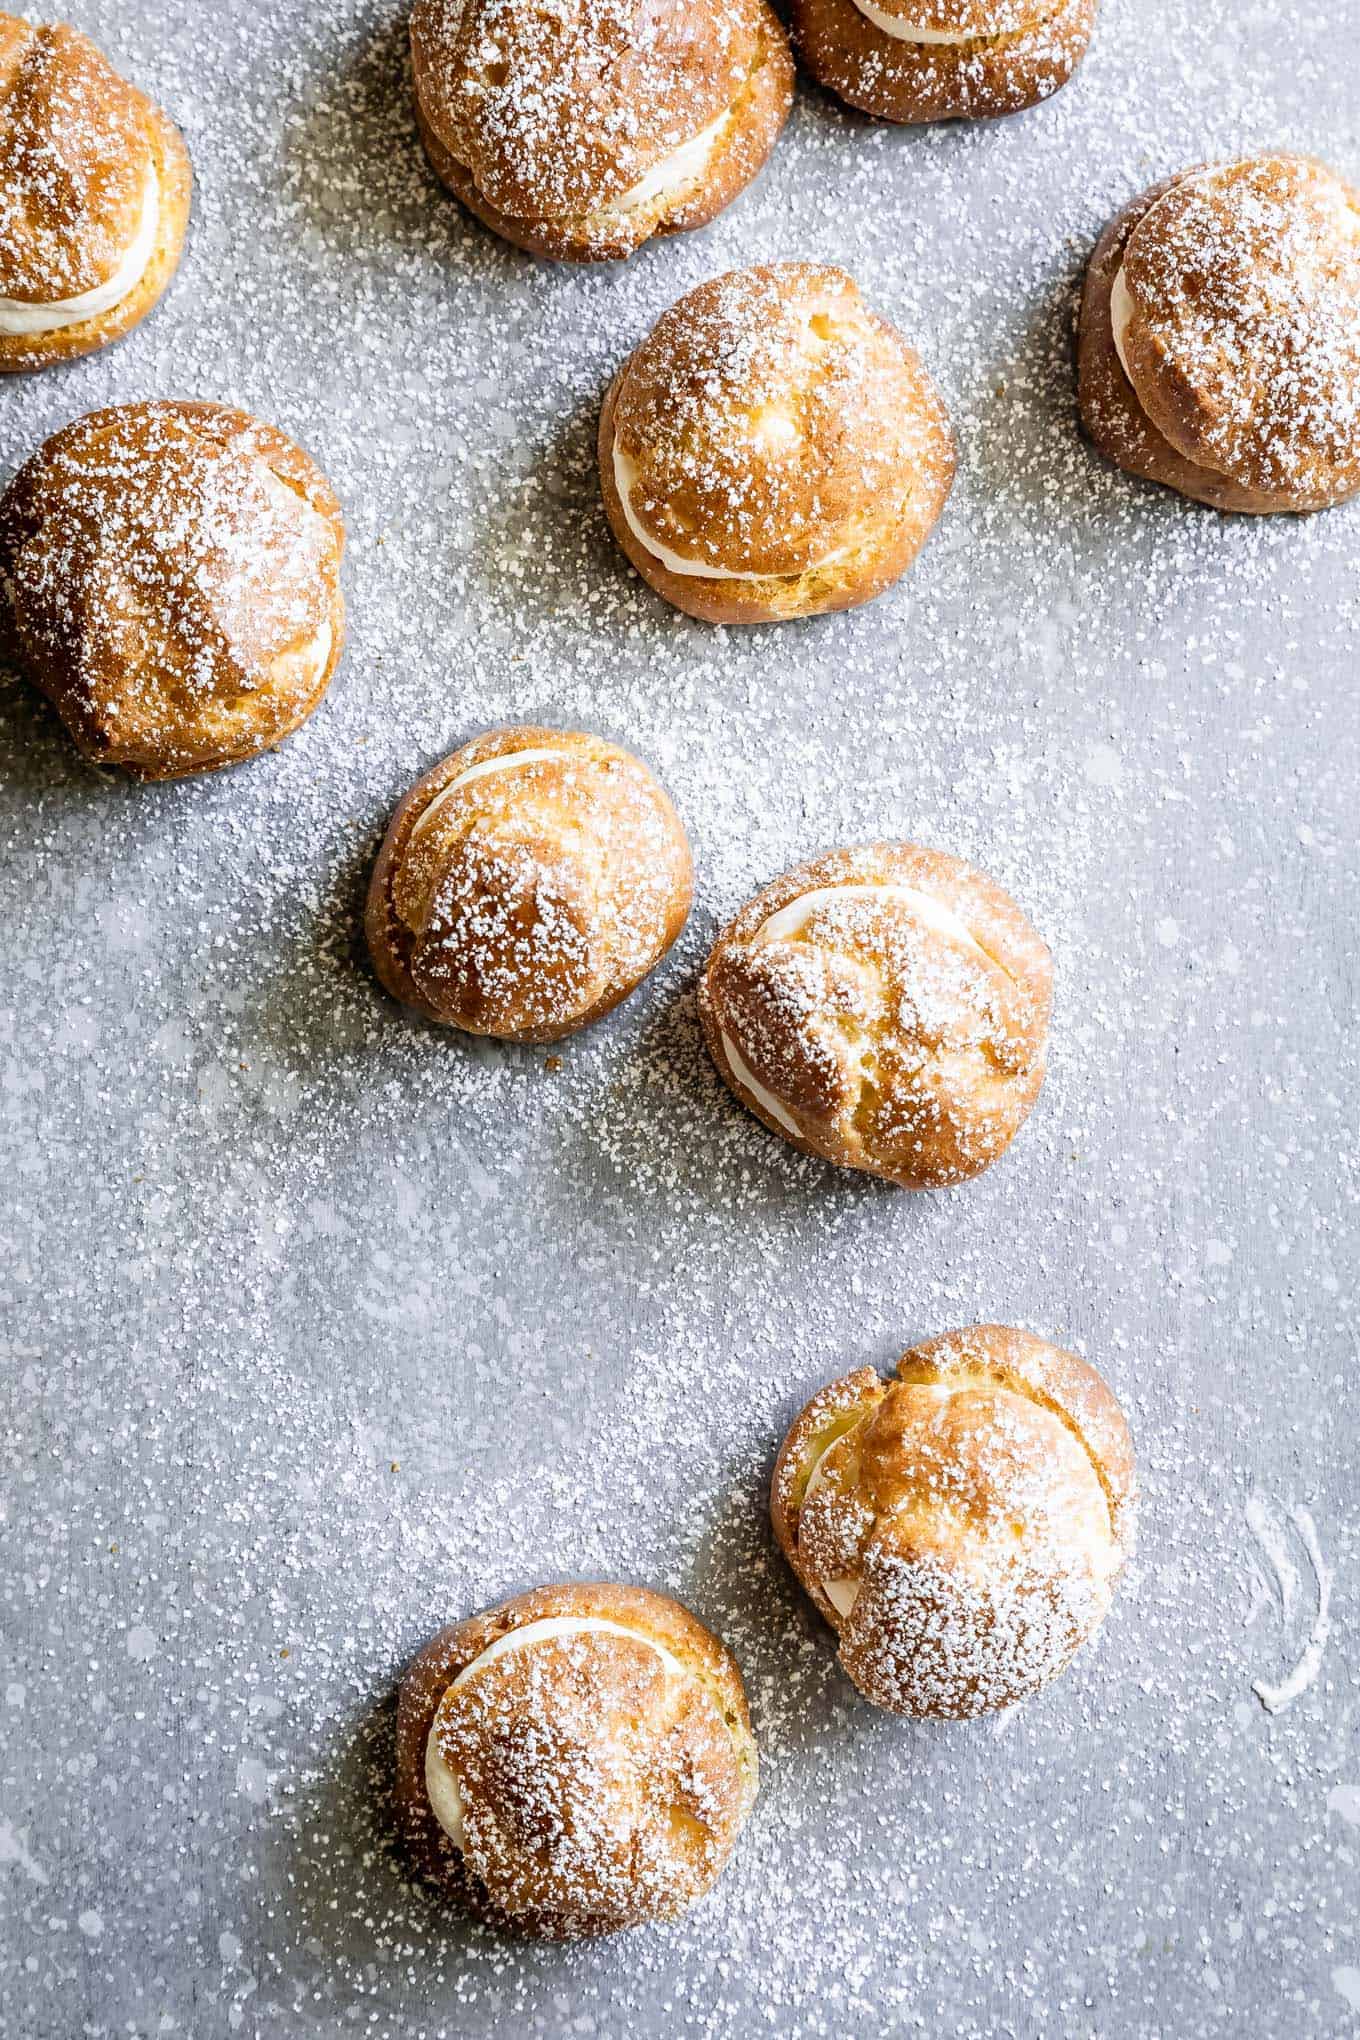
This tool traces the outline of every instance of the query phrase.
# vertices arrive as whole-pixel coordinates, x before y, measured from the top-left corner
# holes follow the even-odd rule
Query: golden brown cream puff
[[[1000,887],[958,858],[907,843],[881,842],[831,853],[787,872],[750,901],[720,934],[699,985],[700,1014],[709,1050],[728,1087],[762,1122],[804,1152],[917,1189],[943,1187],[979,1175],[999,1157],[1027,1117],[1043,1083],[1052,992],[1050,952],[1018,906]]]
[[[338,577],[345,532],[336,494],[308,455],[276,428],[217,404],[167,401],[130,404],[90,413],[57,432],[23,467],[0,502],[0,617],[19,661],[55,705],[83,754],[147,780],[173,778],[239,763],[277,745],[312,713],[328,687],[344,642],[344,605]]]
[[[840,1663],[864,1697],[893,1713],[958,1719],[1012,1706],[1056,1678],[1103,1621],[1131,1541],[1135,1491],[1133,1450],[1123,1412],[1099,1374],[1081,1359],[1017,1329],[986,1324],[927,1341],[906,1353],[889,1382],[865,1367],[822,1390],[805,1408],[787,1435],[774,1472],[771,1506],[776,1537],[800,1583],[838,1636]]]
[[[740,1672],[727,1649],[675,1600],[650,1590],[607,1583],[539,1588],[440,1632],[414,1661],[401,1688],[397,1729],[397,1803],[404,1833],[420,1871],[485,1922],[554,1941],[602,1934],[677,1917],[708,1891],[725,1867],[757,1793],[757,1759]]]
[[[627,997],[667,952],[685,924],[692,900],[693,870],[685,832],[666,793],[643,763],[627,751],[592,735],[533,727],[494,729],[443,760],[413,786],[395,812],[375,865],[368,898],[367,936],[377,975],[389,993],[435,1022],[520,1042],[552,1042],[591,1023]]]
[[[415,0],[411,23],[415,93],[421,133],[435,173],[474,215],[504,238],[541,257],[582,262],[625,258],[650,237],[704,226],[726,207],[764,166],[790,109],[795,71],[787,39],[767,0],[571,0],[549,7],[523,5],[520,0]]]
[[[1128,206],[1102,234],[1087,269],[1079,328],[1079,399],[1085,430],[1102,453],[1120,467],[1224,511],[1261,514],[1311,511],[1339,504],[1360,491],[1360,195],[1325,165],[1303,156],[1273,155],[1197,167],[1161,182]]]
[[[158,106],[117,74],[89,38],[69,26],[38,26],[0,12],[0,372],[39,369],[95,351],[127,334],[154,307],[178,265],[190,211],[192,184],[190,160],[179,132]]]
[[[1098,0],[790,0],[793,28],[801,55],[815,80],[853,106],[897,124],[1002,116],[1028,108],[1051,96],[1067,82],[1089,47]]]
[[[955,473],[954,444],[944,404],[914,348],[865,303],[854,281],[840,269],[790,261],[729,273],[700,286],[671,308],[615,376],[604,405],[598,438],[604,505],[615,536],[635,568],[666,599],[692,616],[715,623],[761,623],[854,607],[884,592],[911,564],[940,515]]]

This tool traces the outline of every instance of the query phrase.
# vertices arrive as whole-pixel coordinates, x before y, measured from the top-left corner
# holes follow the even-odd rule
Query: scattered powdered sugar
[[[1290,145],[1357,169],[1345,0],[1292,29],[1228,6],[1107,0],[1083,69],[1043,110],[986,128],[890,132],[805,89],[767,173],[708,233],[655,245],[619,271],[537,267],[470,224],[425,167],[410,115],[403,11],[390,0],[241,0],[229,8],[91,0],[80,18],[185,129],[200,177],[185,261],[160,310],[120,347],[61,372],[11,380],[0,408],[4,476],[77,412],[159,394],[241,403],[308,447],[346,504],[349,648],[325,703],[277,755],[221,777],[150,789],[85,767],[33,690],[5,675],[0,1080],[6,1174],[0,1337],[11,1453],[3,1607],[10,1675],[26,1692],[0,1767],[5,2016],[32,2040],[75,2034],[664,2034],[1326,2031],[1356,1966],[1350,1829],[1324,1809],[1355,1738],[1352,1251],[1356,1205],[1353,999],[1356,515],[1227,522],[1106,469],[1075,429],[1070,338],[1080,264],[1100,228],[1131,195],[1192,161]],[[1141,1555],[1093,1648],[998,1735],[887,1718],[861,1703],[768,1536],[772,1454],[806,1396],[847,1369],[981,1317],[1028,1325],[1093,1358],[1130,1411],[1145,1491]],[[629,1577],[676,1594],[731,1646],[745,1673],[764,1764],[761,1799],[716,1892],[673,1927],[569,1952],[510,1944],[453,1917],[403,1873],[391,1821],[392,1693],[406,1661],[442,1623],[544,1579]],[[592,439],[608,378],[671,302],[721,270],[787,256],[843,265],[921,352],[951,406],[962,468],[943,521],[907,581],[874,606],[808,626],[718,633],[669,612],[619,560],[600,509]],[[1031,1121],[1002,1162],[972,1186],[916,1199],[801,1157],[729,1099],[699,1040],[693,986],[717,926],[780,870],[838,844],[901,836],[963,855],[1016,898],[1056,956],[1051,1074]],[[550,1057],[430,1030],[375,991],[359,934],[364,885],[393,806],[418,773],[487,727],[521,722],[596,730],[645,757],[673,797],[696,850],[697,908],[679,944],[631,1003]],[[1264,1632],[1244,1632],[1244,1496],[1257,1484],[1307,1506],[1334,1574],[1331,1637],[1306,1701],[1270,1718],[1252,1697]]]

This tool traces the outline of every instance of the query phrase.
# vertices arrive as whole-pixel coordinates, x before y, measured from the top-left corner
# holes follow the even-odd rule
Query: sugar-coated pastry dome
[[[588,262],[624,257],[650,237],[705,225],[762,169],[793,99],[793,64],[786,37],[767,0],[571,0],[549,7],[523,5],[520,0],[416,0],[411,22],[414,80],[421,131],[435,171],[473,213],[503,237],[543,257]]]
[[[646,766],[628,751],[592,735],[533,727],[492,730],[444,760],[421,778],[398,806],[379,854],[370,887],[367,922],[370,949],[379,978],[392,994],[439,1023],[507,1039],[546,1043],[584,1027],[624,999],[669,949],[686,922],[692,895],[692,864],[683,828],[667,795]]]
[[[88,37],[67,25],[35,26],[13,15],[0,13],[0,373],[39,369],[92,352],[125,335],[155,305],[177,267],[189,214],[193,175],[182,138],[164,113],[118,73]]]
[[[831,853],[786,873],[747,903],[718,937],[700,982],[700,1012],[710,1052],[728,1087],[763,1123],[806,1152],[917,1189],[941,1187],[977,1176],[1000,1156],[1033,1107],[1044,1077],[1052,979],[1050,952],[1016,903],[990,880],[956,857],[907,843],[883,842]]]
[[[586,1937],[675,1918],[712,1887],[729,1858],[757,1792],[757,1760],[740,1673],[726,1648],[676,1601],[650,1590],[606,1584],[543,1587],[440,1632],[414,1662],[402,1685],[397,1724],[397,1797],[406,1839],[421,1871],[472,1912],[500,1927],[550,1940]]]
[[[1104,1620],[1133,1535],[1134,1461],[1128,1429],[1118,1402],[1096,1371],[1077,1356],[1008,1326],[982,1325],[927,1341],[908,1352],[889,1381],[865,1367],[814,1396],[791,1428],[775,1468],[771,1507],[776,1537],[803,1586],[837,1634],[841,1664],[862,1694],[878,1706],[907,1715],[963,1718],[1014,1705],[1056,1678]]]
[[[955,452],[944,406],[915,349],[866,304],[853,280],[841,269],[790,261],[728,273],[697,288],[671,308],[618,372],[605,403],[598,440],[604,503],[615,535],[637,570],[671,602],[706,621],[776,621],[848,607],[878,595],[906,570],[934,526],[953,480]]]
[[[338,577],[345,533],[335,493],[310,457],[275,427],[214,403],[147,402],[92,412],[57,433],[23,467],[0,502],[0,589],[6,593],[6,627],[22,665],[57,708],[84,754],[147,779],[175,777],[239,763],[277,744],[309,716],[328,687],[344,642],[344,606]]]
[[[1102,235],[1088,267],[1080,322],[1079,381],[1083,423],[1095,443],[1117,465],[1223,510],[1262,514],[1309,511],[1336,505],[1360,491],[1360,195],[1324,164],[1309,157],[1274,155],[1201,166],[1165,180],[1125,208]]]

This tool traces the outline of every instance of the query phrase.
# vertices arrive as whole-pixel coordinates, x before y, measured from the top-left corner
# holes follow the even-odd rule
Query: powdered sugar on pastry
[[[77,324],[112,309],[124,301],[140,282],[154,253],[160,226],[160,195],[158,178],[153,165],[147,169],[141,214],[135,235],[108,281],[67,299],[31,299],[0,296],[0,334],[37,335]]]

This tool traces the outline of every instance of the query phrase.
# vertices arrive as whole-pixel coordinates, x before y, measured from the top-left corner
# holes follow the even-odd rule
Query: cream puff
[[[986,1324],[926,1341],[904,1355],[892,1380],[864,1367],[822,1390],[790,1429],[776,1464],[770,1501],[775,1535],[798,1580],[838,1637],[840,1662],[863,1697],[901,1715],[960,1719],[1011,1706],[1054,1680],[1102,1623],[1131,1543],[1135,1494],[1134,1458],[1128,1427],[1117,1400],[1096,1371],[1081,1359],[1017,1329]]]
[[[1125,208],[1100,237],[1088,267],[1081,306],[1078,350],[1080,411],[1086,431],[1105,457],[1134,475],[1161,483],[1219,510],[1259,514],[1314,511],[1340,503],[1360,492],[1360,195],[1320,161],[1283,153],[1197,167],[1161,182]]]
[[[83,754],[147,780],[173,778],[239,763],[277,745],[313,712],[330,682],[344,643],[344,605],[338,576],[345,533],[337,496],[309,456],[276,428],[220,404],[166,401],[131,404],[90,413],[56,433],[22,468],[0,501],[0,615],[19,662],[54,704]]]
[[[945,406],[917,353],[892,326],[869,308],[845,271],[801,262],[786,262],[725,274],[695,289],[669,310],[616,375],[605,400],[598,437],[604,506],[614,535],[634,567],[668,601],[698,619],[723,624],[779,621],[857,606],[882,593],[910,566],[941,513],[955,474],[954,445]]]
[[[538,256],[588,263],[625,257],[650,238],[706,225],[762,170],[789,112],[795,74],[787,39],[767,0],[572,0],[566,6],[525,6],[518,0],[415,0],[410,26],[419,128],[435,173],[475,216],[504,238]]]
[[[1049,949],[1003,889],[955,856],[906,843],[881,842],[831,853],[787,872],[748,902],[720,934],[700,982],[699,1009],[709,1052],[730,1090],[763,1123],[803,1152],[916,1189],[939,1188],[977,1176],[999,1158],[1033,1107],[1043,1082],[1052,993]]]
[[[629,752],[592,735],[533,727],[493,729],[443,760],[413,785],[396,810],[374,866],[367,907],[367,940],[379,980],[393,996],[439,1024],[519,1042],[553,1042],[593,1022],[627,997],[670,949],[687,920],[694,874],[686,835],[669,798],[647,767]]]
[[[994,117],[1015,113],[1045,100],[1066,84],[1088,49],[1098,0],[791,0],[792,25],[801,56],[815,79],[852,106],[890,122],[907,123]]]
[[[67,25],[39,26],[0,12],[0,372],[40,369],[93,352],[124,336],[145,317],[161,296],[178,265],[190,211],[192,184],[190,161],[180,133],[159,107],[117,74],[88,37]]]
[[[650,1590],[610,1584],[544,1586],[441,1631],[417,1657],[402,1684],[398,1709],[396,1795],[401,1826],[419,1871],[488,1924],[549,1940],[575,1939],[676,1918],[711,1888],[730,1858],[757,1791],[757,1759],[740,1672],[728,1650],[676,1601]]]

